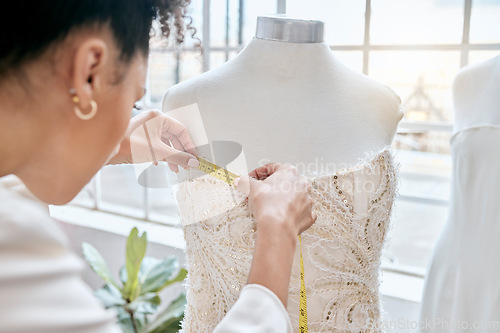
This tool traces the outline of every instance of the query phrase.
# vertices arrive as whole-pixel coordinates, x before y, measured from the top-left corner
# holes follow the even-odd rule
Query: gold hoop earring
[[[93,118],[96,115],[97,111],[97,104],[94,100],[90,100],[91,111],[89,113],[85,114],[81,111],[77,104],[81,101],[80,100],[79,98],[76,94],[76,92],[74,88],[70,88],[69,93],[73,96],[71,100],[75,103],[74,110],[75,113],[78,118],[84,120],[89,120]]]
[[[89,120],[91,119],[96,115],[97,111],[97,105],[95,101],[94,100],[90,100],[91,111],[85,115],[76,104],[74,107],[74,111],[76,115],[79,119],[85,120]]]

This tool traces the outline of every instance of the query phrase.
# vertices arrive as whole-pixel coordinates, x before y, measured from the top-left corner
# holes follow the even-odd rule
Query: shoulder
[[[467,89],[474,88],[476,84],[484,81],[484,78],[489,76],[496,66],[500,61],[500,56],[472,65],[464,67],[458,72],[453,81],[453,90],[458,92]]]
[[[466,99],[481,93],[485,85],[493,82],[490,82],[490,78],[496,79],[500,70],[500,56],[497,56],[492,59],[462,68],[455,77],[453,81],[452,88],[455,98],[459,98],[462,96]]]
[[[379,138],[383,137],[386,144],[390,144],[396,134],[398,126],[404,115],[404,110],[400,96],[389,86],[381,82],[360,73],[356,73],[358,78],[352,81],[356,84],[356,94],[352,97],[356,100],[362,101],[364,105],[369,105],[369,110],[365,114],[365,120],[371,123],[373,131],[378,132]]]
[[[0,238],[0,243],[3,248],[10,249],[17,249],[20,247],[33,247],[34,251],[38,246],[39,251],[43,251],[45,244],[51,248],[58,247],[62,249],[67,249],[68,241],[65,235],[59,228],[54,220],[49,216],[48,207],[44,204],[24,193],[30,193],[23,189],[23,184],[7,187],[4,185],[0,184],[0,211],[0,225],[2,232]]]
[[[392,114],[398,121],[402,118],[403,114],[401,106],[401,98],[392,88],[385,84],[370,78],[366,82],[366,92],[368,97],[369,95],[375,106],[385,113]]]
[[[346,79],[345,84],[351,87],[351,92],[352,98],[362,101],[366,104],[371,106],[369,110],[376,112],[376,116],[381,116],[385,119],[390,119],[394,122],[398,123],[400,121],[404,114],[401,104],[401,98],[391,87],[375,79],[360,73],[344,68],[343,72]]]
[[[232,85],[230,82],[232,78],[229,72],[228,66],[221,66],[221,67],[208,71],[170,87],[165,93],[162,100],[162,108],[163,112],[173,110],[190,104],[202,102],[213,95],[220,96],[225,90],[224,86]]]
[[[457,74],[453,80],[452,85],[452,91],[455,96],[459,101],[463,93],[467,93],[464,95],[469,95],[478,89],[477,85],[481,83],[481,78],[487,74],[488,68],[487,64],[482,63],[462,68]]]
[[[493,90],[500,84],[500,79],[498,79],[500,72],[500,55],[489,60],[465,67],[460,70],[455,77],[452,84],[453,101],[454,105],[455,121],[455,129],[459,129],[470,124],[470,117],[472,112],[477,109],[478,103],[484,103],[488,105],[494,104],[492,99],[492,103],[488,102],[489,98],[497,99]]]

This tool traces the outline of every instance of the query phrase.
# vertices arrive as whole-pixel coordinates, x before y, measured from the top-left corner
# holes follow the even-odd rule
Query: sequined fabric
[[[378,290],[381,255],[397,190],[398,170],[389,146],[376,153],[368,154],[354,167],[333,172],[303,174],[313,187],[311,198],[318,217],[316,223],[302,235],[302,242],[308,309],[308,332],[381,332],[381,308]],[[242,193],[218,179],[202,174],[198,169],[187,170],[176,194],[186,243],[188,272],[187,291],[188,302],[182,327],[184,333],[211,332],[238,298],[239,292],[246,283],[252,259],[256,236],[256,225]],[[294,328],[298,333],[300,277],[298,246],[289,287],[288,309]]]

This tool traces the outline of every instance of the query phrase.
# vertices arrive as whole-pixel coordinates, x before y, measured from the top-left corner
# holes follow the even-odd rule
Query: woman
[[[20,178],[33,195],[45,203],[64,204],[70,201],[103,165],[109,163],[148,162],[166,161],[175,173],[179,167],[197,167],[196,151],[183,124],[158,112],[145,112],[130,120],[132,106],[144,95],[149,39],[152,21],[158,20],[163,37],[169,37],[174,26],[176,39],[180,44],[186,31],[195,31],[190,26],[184,27],[187,0],[58,0],[33,1],[18,0],[9,4],[0,20],[0,169],[0,176],[14,174]],[[66,238],[40,205],[4,188],[0,189],[0,331],[5,332],[117,332],[112,319],[103,309],[80,278],[82,263],[70,252]],[[248,200],[261,230],[247,287],[243,288],[240,299],[217,329],[218,332],[239,332],[267,330],[282,331],[291,329],[284,307],[297,235],[311,225],[316,218],[308,194],[310,188],[299,176],[296,168],[270,163],[240,180],[238,187],[250,191]],[[153,119],[157,120],[155,129],[149,128],[147,139],[133,145],[142,144],[144,153],[131,157],[131,132]],[[291,181],[293,191],[285,191],[276,185]]]

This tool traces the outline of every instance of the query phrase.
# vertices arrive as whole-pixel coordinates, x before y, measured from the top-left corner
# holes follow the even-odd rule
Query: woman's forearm
[[[268,221],[258,221],[259,228],[258,229],[256,243],[253,260],[248,280],[248,284],[259,284],[264,286],[274,292],[286,307],[287,303],[289,284],[293,262],[297,241],[297,237],[294,233],[287,229],[287,223],[265,223]]]

